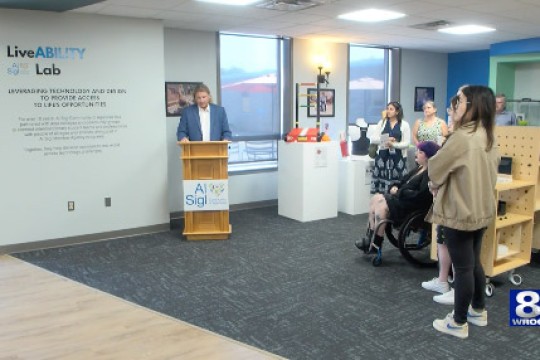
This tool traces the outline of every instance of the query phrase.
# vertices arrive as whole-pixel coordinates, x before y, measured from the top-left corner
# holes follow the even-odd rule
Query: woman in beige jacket
[[[487,326],[487,314],[484,297],[485,283],[485,276],[480,260],[481,241],[486,227],[494,220],[496,209],[495,189],[499,157],[496,148],[494,133],[495,97],[491,89],[484,86],[466,86],[458,92],[458,102],[454,117],[454,131],[439,152],[429,160],[428,170],[434,197],[432,221],[442,226],[445,239],[455,271],[454,277],[455,289],[454,311],[444,319],[434,321],[433,325],[436,330],[461,338],[468,338],[468,323],[480,326]]]

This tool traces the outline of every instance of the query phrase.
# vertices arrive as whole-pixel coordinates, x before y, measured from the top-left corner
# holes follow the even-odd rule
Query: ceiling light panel
[[[349,20],[363,22],[378,22],[392,20],[407,16],[405,14],[392,11],[376,9],[367,9],[344,14],[338,16],[339,19]]]
[[[485,33],[495,31],[496,29],[484,26],[476,25],[463,25],[461,26],[457,26],[438,29],[439,33],[440,32],[457,35],[467,35]]]

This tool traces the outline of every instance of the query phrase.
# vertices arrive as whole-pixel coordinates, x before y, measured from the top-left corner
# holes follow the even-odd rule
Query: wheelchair
[[[430,255],[431,241],[432,225],[424,220],[428,210],[419,210],[411,213],[407,216],[399,223],[389,219],[382,220],[371,233],[369,229],[369,221],[367,227],[366,234],[361,240],[362,247],[365,249],[365,253],[367,253],[374,236],[382,225],[387,224],[385,230],[385,234],[391,244],[398,248],[403,257],[412,264],[419,267],[437,267],[437,262],[431,259]],[[372,265],[377,267],[381,265],[382,261],[382,250],[377,248],[377,252],[372,259]]]

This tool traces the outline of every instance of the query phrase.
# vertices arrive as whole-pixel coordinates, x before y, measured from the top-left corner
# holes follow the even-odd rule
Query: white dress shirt
[[[201,129],[203,137],[202,141],[210,141],[210,106],[209,106],[205,109],[203,109],[199,107],[199,118],[200,116]]]

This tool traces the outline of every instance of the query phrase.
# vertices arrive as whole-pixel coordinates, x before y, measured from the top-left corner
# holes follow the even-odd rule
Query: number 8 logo
[[[537,292],[529,291],[523,291],[516,295],[516,301],[521,304],[516,307],[516,315],[523,318],[533,318],[540,315],[540,306],[537,305],[540,301],[540,296]],[[525,312],[526,307],[532,310],[529,312]],[[528,296],[530,299],[528,302],[526,299]]]

